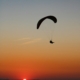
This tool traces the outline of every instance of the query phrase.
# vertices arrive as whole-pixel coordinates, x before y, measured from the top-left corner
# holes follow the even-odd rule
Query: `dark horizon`
[[[50,77],[52,78],[48,77],[50,78],[43,77],[45,78],[40,77],[42,78],[37,78],[27,79],[26,77],[26,80],[80,80],[80,77],[73,77],[75,78],[71,77]],[[0,78],[0,80],[22,80],[24,79],[14,78]]]

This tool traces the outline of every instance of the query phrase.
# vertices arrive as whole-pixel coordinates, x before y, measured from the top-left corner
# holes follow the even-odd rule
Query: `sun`
[[[26,80],[28,79],[24,79],[22,80]]]

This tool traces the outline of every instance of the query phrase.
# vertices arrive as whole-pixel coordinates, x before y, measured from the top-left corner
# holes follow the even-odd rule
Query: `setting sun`
[[[28,79],[24,79],[22,80],[26,80]]]

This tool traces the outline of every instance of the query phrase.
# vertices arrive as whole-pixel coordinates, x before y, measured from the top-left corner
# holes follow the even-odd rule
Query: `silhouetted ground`
[[[54,78],[50,79],[26,79],[29,80],[80,80],[80,78],[60,78],[62,79],[58,78]],[[22,79],[6,79],[0,78],[0,80],[24,80]]]

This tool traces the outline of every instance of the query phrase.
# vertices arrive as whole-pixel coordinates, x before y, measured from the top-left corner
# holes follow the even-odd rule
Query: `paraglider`
[[[54,43],[51,39],[50,42],[52,45]]]
[[[49,19],[53,21],[55,23],[57,23],[57,18],[54,16],[50,15],[45,17],[44,17],[39,20],[37,24],[37,29],[41,28],[40,27],[40,26],[45,19]],[[54,43],[51,39],[50,42],[52,45]]]

